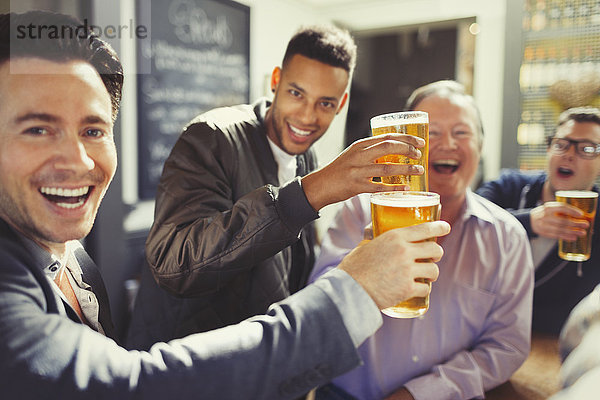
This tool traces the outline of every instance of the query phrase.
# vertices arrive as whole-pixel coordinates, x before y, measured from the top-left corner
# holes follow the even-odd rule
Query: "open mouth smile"
[[[572,169],[564,167],[558,167],[557,172],[560,177],[565,178],[572,177],[570,176],[574,175],[574,171]]]
[[[74,209],[84,205],[91,192],[92,186],[83,186],[78,188],[73,189],[57,187],[41,187],[39,190],[42,195],[49,201],[62,208],[69,209]]]
[[[311,135],[312,131],[308,130],[302,130],[288,123],[288,126],[294,135],[301,137],[307,137]]]
[[[433,168],[437,173],[444,174],[450,174],[454,173],[458,169],[460,164],[457,160],[446,159],[442,160],[433,161],[431,164]]]

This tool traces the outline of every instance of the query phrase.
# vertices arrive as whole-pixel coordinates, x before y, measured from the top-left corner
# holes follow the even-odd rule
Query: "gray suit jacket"
[[[358,365],[360,360],[355,348],[381,325],[381,318],[367,294],[344,272],[338,271],[270,308],[267,314],[215,331],[194,335],[167,343],[156,344],[147,352],[127,351],[108,338],[61,313],[47,278],[30,262],[31,258],[15,241],[5,235],[0,235],[0,387],[2,398],[11,399],[180,399],[281,399],[297,397]]]

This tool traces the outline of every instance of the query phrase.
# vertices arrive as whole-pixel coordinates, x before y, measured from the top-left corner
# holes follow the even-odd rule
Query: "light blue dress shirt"
[[[467,195],[462,215],[454,224],[451,232],[442,243],[444,255],[439,263],[440,275],[438,281],[433,283],[429,310],[424,316],[414,319],[396,319],[385,316],[383,326],[358,349],[365,364],[332,381],[338,386],[359,399],[380,399],[405,386],[417,400],[465,399],[482,398],[486,391],[506,381],[523,362],[529,353],[534,271],[526,233],[521,224],[505,210],[469,191]],[[311,280],[333,267],[362,240],[364,227],[371,222],[369,195],[361,195],[345,202],[324,240]]]

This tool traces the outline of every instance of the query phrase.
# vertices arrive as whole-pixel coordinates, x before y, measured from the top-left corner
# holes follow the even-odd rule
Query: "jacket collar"
[[[30,255],[31,258],[34,262],[34,267],[42,271],[56,263],[57,259],[50,253],[41,247],[32,240],[16,230],[5,221],[0,218],[0,235],[5,238],[24,248]]]
[[[278,166],[275,160],[269,145],[267,137],[267,131],[265,121],[266,112],[272,103],[265,98],[261,98],[253,104],[253,109],[258,121],[258,128],[254,134],[250,136],[251,142],[255,152],[258,156],[257,159],[266,183],[273,185],[278,186]]]
[[[546,173],[542,172],[537,176],[533,182],[526,185],[521,189],[520,198],[519,202],[518,209],[528,208],[532,208],[536,207],[542,196],[543,185],[546,180]]]
[[[33,241],[12,228],[6,221],[0,218],[0,239],[7,240],[19,248],[26,250],[21,252],[24,258],[23,263],[35,276],[44,289],[43,291],[46,298],[47,312],[60,314],[60,308],[56,305],[61,302],[60,298],[55,296],[43,272],[43,270],[56,262],[52,255],[43,249]],[[85,251],[81,245],[74,249],[74,254],[82,271],[82,277],[83,281],[90,285],[98,300],[99,304],[99,321],[104,331],[106,336],[116,339],[115,329],[112,320],[107,292],[98,268]],[[69,306],[65,305],[65,310],[70,318],[79,323],[79,319]]]

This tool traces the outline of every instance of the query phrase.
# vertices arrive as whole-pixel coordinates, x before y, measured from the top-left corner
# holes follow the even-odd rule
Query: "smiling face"
[[[24,234],[56,254],[64,252],[64,242],[82,238],[88,234],[93,224],[99,205],[116,170],[116,151],[112,133],[111,106],[110,97],[99,75],[91,65],[82,61],[60,63],[34,58],[16,58],[0,65],[0,217]]]
[[[560,190],[591,190],[595,180],[600,173],[600,156],[593,159],[585,159],[578,156],[575,148],[572,144],[569,149],[563,154],[557,154],[549,149],[547,152],[547,158],[548,178],[546,182],[549,186],[549,191],[553,196],[555,191]],[[600,143],[600,125],[592,122],[577,122],[570,120],[558,127],[555,137],[560,138],[566,138],[579,141],[586,140],[595,143]]]
[[[441,96],[437,95],[430,95],[417,104],[415,110],[428,112],[429,116],[430,129],[429,138],[429,185],[431,191],[439,193],[443,205],[453,201],[462,203],[467,189],[476,174],[480,158],[482,139],[478,124],[478,118],[474,107],[464,96],[458,95]]]
[[[295,54],[285,65],[283,69],[275,68],[272,76],[271,85],[275,94],[273,102],[266,115],[267,135],[276,145],[289,154],[302,154],[325,133],[336,114],[341,110],[347,98],[346,88],[349,77],[348,72],[342,68],[334,67],[298,54]]]

